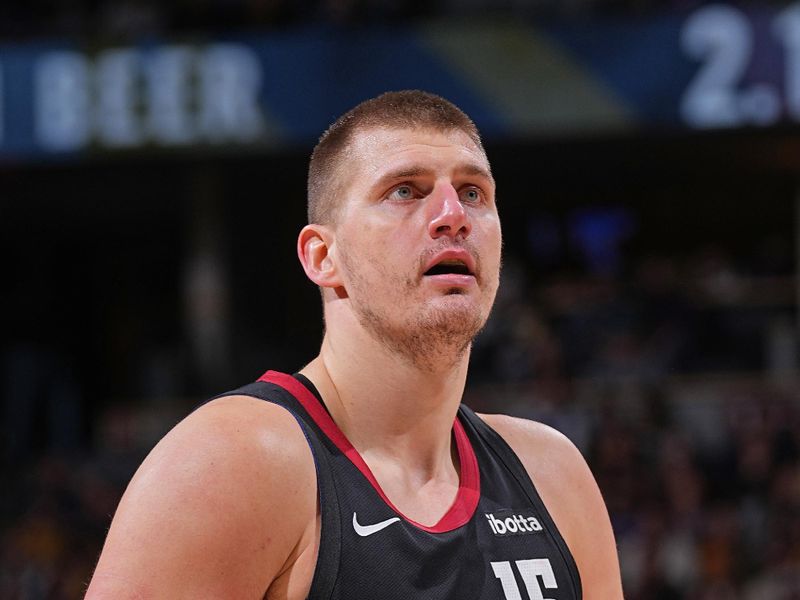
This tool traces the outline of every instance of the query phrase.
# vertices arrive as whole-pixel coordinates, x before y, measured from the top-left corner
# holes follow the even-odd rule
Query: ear
[[[332,288],[341,286],[342,283],[330,252],[334,237],[332,231],[323,225],[315,224],[309,224],[302,229],[297,239],[297,249],[298,257],[308,278],[318,286]]]

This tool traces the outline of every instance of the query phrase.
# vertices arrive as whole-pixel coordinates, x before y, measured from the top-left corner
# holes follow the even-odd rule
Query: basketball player
[[[378,600],[568,600],[616,600],[622,597],[618,560],[608,515],[595,481],[577,449],[559,433],[540,424],[498,415],[477,415],[461,405],[472,341],[487,319],[498,287],[501,256],[501,230],[495,200],[495,183],[476,128],[469,118],[449,102],[425,92],[386,93],[347,112],[323,135],[311,158],[308,187],[309,224],[298,234],[297,253],[308,278],[322,290],[325,331],[319,355],[295,375],[267,372],[259,381],[207,403],[175,427],[146,458],[122,498],[88,592],[88,598],[232,598]]]

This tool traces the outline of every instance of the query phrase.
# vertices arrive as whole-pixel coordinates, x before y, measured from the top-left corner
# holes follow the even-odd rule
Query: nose
[[[471,233],[471,223],[466,210],[460,199],[457,191],[449,181],[447,182],[439,182],[434,186],[429,203],[429,232],[432,238],[437,239],[443,236],[448,236],[454,239],[458,237],[465,238]]]

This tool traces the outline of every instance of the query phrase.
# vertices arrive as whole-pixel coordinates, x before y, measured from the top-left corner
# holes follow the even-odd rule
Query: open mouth
[[[434,265],[424,273],[425,276],[444,275],[452,274],[461,275],[474,275],[463,261],[455,259],[451,260],[444,260]]]

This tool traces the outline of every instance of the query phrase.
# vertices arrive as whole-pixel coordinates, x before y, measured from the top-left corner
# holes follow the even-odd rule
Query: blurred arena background
[[[800,198],[800,2],[705,3],[693,0],[176,0],[5,0],[0,6],[0,252],[3,258],[0,371],[0,599],[78,598],[83,594],[118,499],[137,465],[160,436],[203,399],[254,379],[267,368],[294,371],[316,351],[321,329],[318,296],[295,260],[294,239],[304,221],[305,163],[316,138],[333,118],[362,99],[390,89],[421,88],[444,95],[469,112],[483,132],[496,177],[506,240],[503,288],[490,323],[475,344],[467,402],[477,410],[507,412],[545,421],[567,434],[583,450],[598,478],[616,527],[627,599],[800,599],[800,389],[798,385],[798,210]]]

